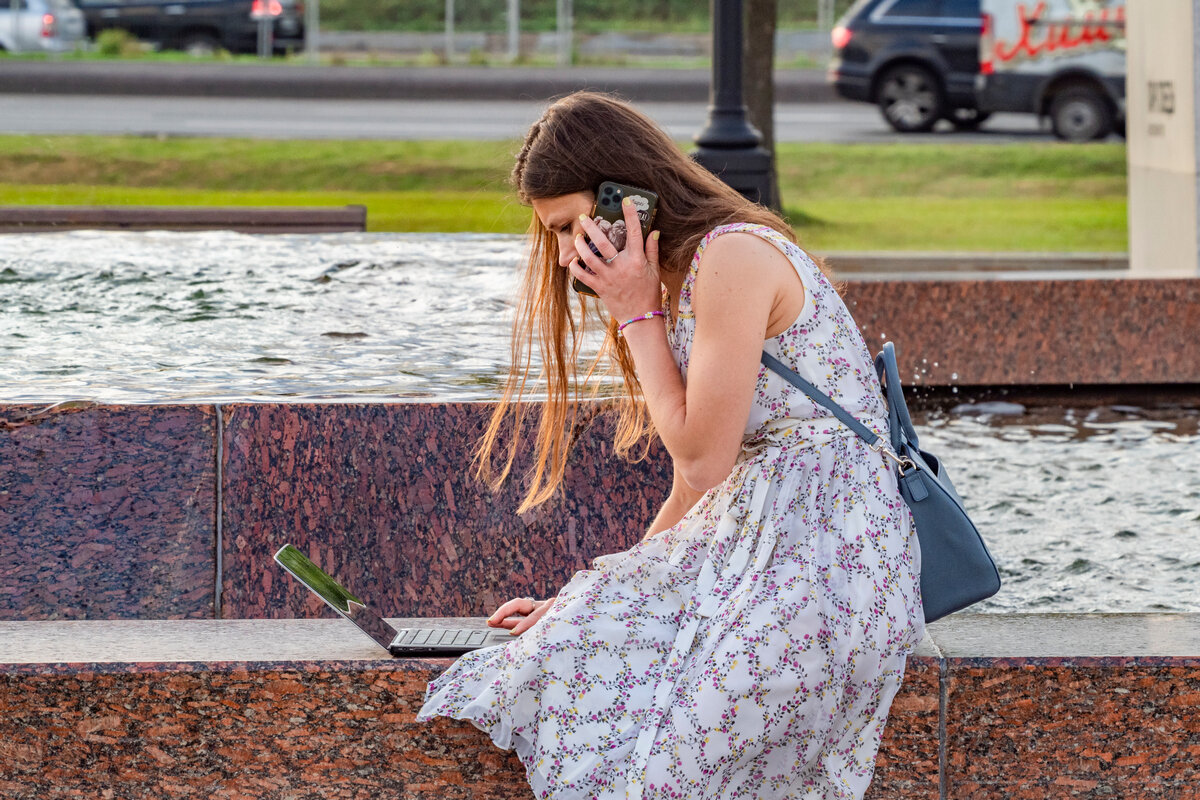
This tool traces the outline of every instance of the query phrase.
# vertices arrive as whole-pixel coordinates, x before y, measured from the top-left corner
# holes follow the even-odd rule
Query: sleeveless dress
[[[510,643],[468,653],[431,683],[418,719],[446,716],[473,722],[501,748],[517,750],[536,798],[574,799],[862,798],[870,782],[883,728],[910,654],[924,634],[916,533],[886,458],[871,451],[860,439],[784,379],[762,367],[739,458],[725,482],[709,490],[677,524],[620,553],[603,556],[572,578],[537,625]],[[866,345],[838,294],[806,253],[776,230],[735,223],[713,229],[697,250],[681,292],[677,319],[663,301],[671,347],[685,379],[695,330],[690,297],[705,246],[716,236],[733,231],[755,234],[774,244],[795,266],[806,290],[803,311],[792,326],[763,346],[881,435],[887,436],[886,409]]]

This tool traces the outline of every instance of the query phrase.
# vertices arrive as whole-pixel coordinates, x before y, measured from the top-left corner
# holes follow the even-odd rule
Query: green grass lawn
[[[0,204],[263,205],[366,205],[370,231],[460,231],[522,233],[531,213],[516,203],[506,180],[518,142],[329,142],[123,137],[0,136]],[[785,212],[807,245],[815,250],[907,250],[1122,251],[1127,249],[1125,149],[1122,144],[1076,145],[1043,143],[1010,145],[779,145],[778,162]]]

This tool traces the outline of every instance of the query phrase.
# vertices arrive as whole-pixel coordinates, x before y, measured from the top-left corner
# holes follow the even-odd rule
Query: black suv
[[[303,9],[299,0],[75,0],[86,18],[88,34],[93,40],[101,30],[113,28],[126,30],[140,40],[155,43],[160,49],[180,49],[196,55],[210,55],[220,49],[235,53],[256,53],[258,48],[258,16],[264,16],[272,20],[272,51],[279,54],[304,49]]]
[[[975,77],[978,72],[982,23],[980,0],[857,0],[833,29],[834,59],[829,68],[829,78],[838,94],[848,99],[878,104],[886,122],[899,132],[929,131],[941,119],[947,119],[963,130],[977,126],[987,117],[976,106]]]

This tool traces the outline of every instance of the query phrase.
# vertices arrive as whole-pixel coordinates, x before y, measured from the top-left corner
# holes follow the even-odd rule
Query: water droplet
[[[957,380],[958,378],[958,374],[959,373],[955,372],[951,374],[951,379],[953,380]]]

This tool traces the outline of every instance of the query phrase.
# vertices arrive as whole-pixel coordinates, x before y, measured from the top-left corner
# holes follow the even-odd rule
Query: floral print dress
[[[536,797],[567,799],[861,798],[868,787],[886,718],[909,655],[924,634],[916,534],[888,462],[789,382],[762,367],[739,459],[725,482],[713,488],[675,525],[620,553],[604,556],[573,577],[538,624],[511,643],[467,653],[430,685],[419,719],[441,716],[470,720],[504,749],[517,749]],[[682,288],[677,319],[664,304],[671,346],[685,379],[694,332],[690,295],[705,247],[715,236],[734,231],[758,235],[777,246],[795,266],[806,290],[804,309],[793,325],[763,346],[880,434],[887,432],[886,410],[866,346],[840,297],[810,258],[795,244],[771,228],[736,223],[713,229],[698,249]]]

